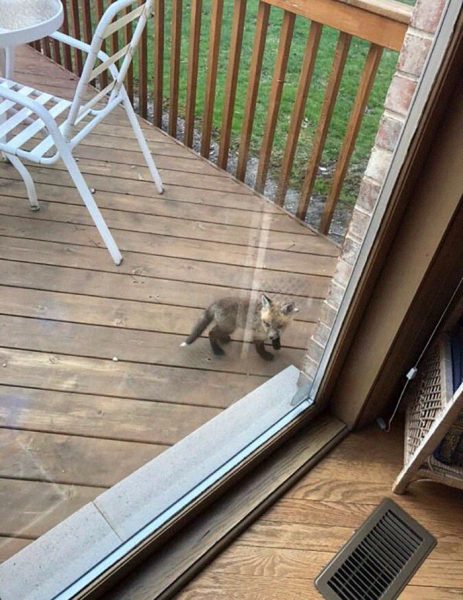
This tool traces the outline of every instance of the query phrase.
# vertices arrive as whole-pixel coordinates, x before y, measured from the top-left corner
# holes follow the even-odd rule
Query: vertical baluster
[[[129,67],[125,81],[125,86],[131,103],[133,103],[134,91],[133,63],[132,62]],[[132,37],[133,32],[132,21],[126,24],[124,31],[124,40],[125,45],[129,44]],[[125,10],[125,14],[129,14],[133,7],[129,5]],[[139,55],[139,60],[141,61],[141,41],[138,49]],[[139,95],[141,88],[141,83],[140,78],[141,74],[139,71]]]
[[[215,0],[212,5],[208,57],[207,76],[205,96],[204,113],[201,143],[201,155],[209,159],[210,150],[214,108],[216,89],[217,73],[221,34],[224,0]]]
[[[51,56],[50,42],[50,38],[47,36],[41,40],[41,43],[42,53],[50,59],[51,59],[52,55]]]
[[[286,145],[281,168],[276,199],[276,204],[283,205],[288,187],[290,175],[299,138],[301,126],[305,111],[307,99],[313,75],[322,29],[322,25],[318,23],[312,22],[305,50],[293,111],[291,117]]]
[[[244,116],[240,141],[238,161],[236,176],[239,180],[244,181],[245,177],[251,137],[255,113],[264,53],[267,34],[270,10],[270,5],[260,1],[258,10],[255,35],[251,61],[250,66],[249,80],[245,104]]]
[[[153,98],[154,106],[153,121],[156,126],[161,127],[162,123],[163,97],[164,53],[164,29],[165,7],[164,0],[157,0],[155,4],[154,42],[154,67],[153,90]]]
[[[90,0],[84,0],[83,4],[82,17],[83,21],[82,26],[84,39],[85,43],[90,44],[93,36],[92,27],[91,11]],[[96,86],[96,81],[91,83]],[[84,61],[85,62],[86,55],[85,56]]]
[[[53,54],[53,60],[58,64],[62,65],[63,63],[61,57],[61,46],[59,42],[57,40],[50,38],[51,44],[52,42]]]
[[[148,32],[146,26],[141,37],[138,53],[139,51],[139,113],[143,118],[147,118],[148,92],[148,84],[147,73],[148,69],[147,64],[148,42]]]
[[[82,13],[83,19],[83,24],[84,40],[87,44],[91,42],[92,36],[92,28],[91,13],[90,0],[84,0],[83,5],[83,9]]]
[[[191,5],[190,37],[189,42],[188,72],[187,79],[187,94],[185,118],[184,144],[192,148],[194,126],[197,86],[198,68],[201,22],[202,0],[192,0]]]
[[[67,70],[71,71],[73,70],[71,50],[71,47],[66,44],[63,44],[63,48],[64,66]],[[64,34],[69,35],[69,20],[70,18],[68,8],[68,2],[64,0],[63,5],[63,12],[64,16],[62,30]]]
[[[114,54],[118,52],[119,48],[119,31],[121,30],[117,30],[112,34],[111,39],[111,54]],[[114,2],[118,0],[108,0],[108,4],[114,3]]]
[[[281,28],[279,46],[269,99],[268,113],[260,154],[255,187],[257,191],[263,192],[267,175],[277,122],[289,55],[293,35],[295,20],[295,14],[285,11]]]
[[[340,32],[335,53],[332,70],[326,90],[323,104],[306,175],[303,184],[297,212],[297,216],[304,221],[306,215],[311,195],[317,174],[328,131],[329,125],[336,101],[351,40],[351,36],[343,32]]]
[[[177,129],[178,109],[180,62],[181,38],[182,16],[182,0],[172,0],[171,49],[170,74],[170,96],[168,133],[173,137],[177,137]]]
[[[325,204],[320,226],[320,231],[326,235],[329,231],[330,225],[336,204],[339,197],[346,173],[351,156],[354,149],[356,140],[371,90],[382,55],[382,48],[371,43],[369,51],[361,77],[353,108],[350,117],[342,147],[338,158],[335,172],[329,194]]]
[[[104,13],[104,7],[103,0],[97,0],[96,10],[97,12],[97,17],[99,21]],[[101,88],[102,89],[108,85],[108,74],[106,70],[100,75],[99,79]],[[101,48],[103,52],[106,52],[106,40],[103,40]]]
[[[246,9],[246,0],[234,0],[234,11],[231,36],[231,42],[228,65],[225,88],[225,98],[221,129],[221,135],[218,161],[218,165],[223,169],[226,169],[228,161],[232,125],[235,101],[241,52]]]
[[[79,5],[78,0],[72,0],[71,4],[72,22],[72,34],[75,39],[81,40],[80,26],[79,13]],[[75,69],[78,75],[81,75],[83,67],[83,63],[82,52],[78,50],[75,50]]]

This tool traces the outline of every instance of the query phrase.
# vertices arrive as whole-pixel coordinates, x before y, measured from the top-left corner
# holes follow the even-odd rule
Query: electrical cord
[[[432,341],[443,320],[446,316],[449,309],[463,283],[463,276],[459,282],[443,312],[416,361],[414,366],[410,369],[406,375],[406,381],[402,389],[394,409],[388,421],[387,421],[382,417],[378,417],[376,421],[380,429],[386,432],[390,431],[392,422],[396,415],[404,395],[410,383],[416,376],[418,372],[418,366]]]

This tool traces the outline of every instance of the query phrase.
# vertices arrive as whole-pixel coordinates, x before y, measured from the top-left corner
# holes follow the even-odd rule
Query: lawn
[[[368,50],[368,43],[359,39],[353,39],[322,160],[323,172],[317,181],[315,193],[321,195],[327,191],[331,172],[337,158],[357,89],[360,76]],[[396,65],[398,53],[385,50],[365,114],[341,198],[344,202],[351,203],[355,201],[359,182],[367,162],[377,129],[386,93]],[[323,32],[298,147],[291,178],[291,188],[298,190],[302,182],[324,94],[324,90],[330,73],[338,32],[325,26]],[[284,151],[288,126],[297,88],[300,67],[309,29],[309,22],[297,17],[272,155],[270,177],[277,178],[279,165]],[[282,11],[272,8],[250,153],[258,155],[267,113],[268,95],[270,90],[276,53],[278,48]],[[257,10],[259,0],[248,0],[243,46],[233,124],[232,151],[237,151],[242,122]],[[215,139],[218,139],[224,100],[224,86],[230,41],[233,1],[229,0],[225,4],[216,98],[214,114]],[[200,63],[196,114],[198,130],[201,126],[205,89],[210,13],[213,0],[204,0],[200,50]],[[186,93],[190,0],[184,0],[180,85],[180,117],[184,110]],[[170,43],[170,2],[166,2],[166,40],[164,93],[166,109],[168,105]]]

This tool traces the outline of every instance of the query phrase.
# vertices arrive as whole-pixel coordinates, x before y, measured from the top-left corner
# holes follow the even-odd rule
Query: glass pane
[[[73,171],[73,182],[63,162],[54,162],[56,147],[37,115],[21,113],[20,97],[0,104],[0,120],[13,119],[3,133],[12,163],[1,163],[0,205],[2,216],[0,269],[2,342],[0,350],[0,491],[3,529],[0,533],[0,562],[5,560],[292,364],[311,381],[326,341],[323,324],[338,304],[336,286],[348,284],[351,263],[337,261],[347,233],[360,217],[353,208],[382,113],[384,98],[395,68],[398,52],[370,44],[258,2],[179,2],[156,3],[155,19],[150,18],[125,81],[136,110],[149,120],[137,119],[163,180],[164,194],[158,193],[141,149],[122,105],[111,111],[93,131],[83,130],[109,101],[103,92],[112,77],[100,55],[94,75],[76,114],[65,99],[72,99],[85,56],[55,40],[33,40],[35,49],[23,46],[16,51],[16,83],[2,86],[40,102],[60,124],[69,117],[74,138],[77,163],[124,259],[116,267],[82,199],[89,204],[88,191]],[[88,42],[108,2],[67,2],[63,30]],[[102,47],[121,68],[125,45],[137,31],[139,11],[110,31]],[[18,147],[37,164],[29,169],[37,188],[40,211],[31,212],[14,156]],[[352,126],[358,129],[339,181],[341,161]],[[363,100],[356,93],[367,85],[373,89]],[[74,72],[73,76],[46,59],[46,55]],[[97,106],[84,104],[101,93]],[[17,137],[21,127],[32,134]],[[112,99],[123,100],[111,87]],[[338,177],[339,193],[331,191]]]

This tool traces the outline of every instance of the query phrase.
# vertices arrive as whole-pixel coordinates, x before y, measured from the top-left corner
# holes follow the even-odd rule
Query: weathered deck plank
[[[2,384],[30,388],[107,396],[113,398],[126,398],[197,406],[226,407],[235,400],[245,395],[265,381],[265,376],[213,371],[202,369],[184,369],[131,362],[115,362],[107,359],[91,358],[40,351],[0,348],[0,363],[7,365],[2,372]],[[155,418],[151,424],[154,430],[159,426]]]
[[[198,205],[203,204],[198,199],[193,197],[191,201],[175,200],[166,196],[155,197],[148,203],[143,198],[130,194],[122,195],[115,193],[100,191],[98,195],[98,203],[101,209],[106,208],[149,215],[166,216],[187,221],[198,221]],[[252,211],[241,208],[229,207],[225,212],[222,206],[208,205],[207,210],[201,212],[202,222],[229,225],[233,225],[247,229],[253,227],[253,223],[256,218]],[[50,202],[63,201],[67,203],[81,205],[81,201],[71,188],[64,196],[60,185],[44,184],[37,184],[37,189],[39,200]],[[285,214],[262,211],[268,220],[270,231],[294,232],[300,234],[302,226],[293,219],[289,219]],[[16,198],[23,198],[24,190],[22,182],[15,180],[0,179],[0,187],[8,185],[8,196]]]
[[[328,287],[338,251],[337,247],[213,165],[147,123],[140,121],[167,187],[163,196],[157,194],[124,114],[112,114],[76,151],[80,166],[123,253],[125,262],[115,268],[62,164],[31,168],[41,203],[40,213],[29,212],[24,187],[11,165],[0,164],[0,558],[5,559],[90,500],[291,363],[299,365]],[[220,296],[240,293],[253,288],[283,298],[294,298],[301,310],[283,338],[283,348],[272,363],[264,362],[237,332],[223,359],[215,359],[204,336],[188,349],[178,347],[206,306]],[[76,78],[27,48],[18,53],[17,79],[68,98],[73,94]]]
[[[147,332],[171,333],[186,337],[190,332],[192,323],[196,322],[202,315],[202,310],[179,306],[167,306],[154,303],[140,303],[83,295],[78,291],[68,294],[47,291],[43,289],[27,289],[19,287],[2,286],[0,288],[0,314],[4,315],[40,318],[56,321],[69,321],[72,314],[72,322],[77,324],[96,325]],[[307,342],[307,336],[311,333],[313,328],[300,321],[300,326],[289,329],[285,336],[285,347],[304,348]],[[243,331],[238,331],[234,336],[234,340],[243,340]],[[38,281],[35,287],[40,288],[43,284]]]
[[[91,227],[70,227],[63,224],[37,221],[32,224],[28,218],[18,220],[13,217],[1,216],[0,227],[8,220],[10,228],[6,233],[11,235],[0,236],[0,258],[71,267],[113,273],[125,273],[137,278],[142,277],[156,278],[174,281],[180,281],[245,290],[250,288],[290,296],[304,296],[310,298],[323,298],[329,288],[329,278],[325,276],[305,274],[254,268],[251,264],[247,266],[237,266],[226,263],[217,263],[176,257],[155,255],[134,252],[124,249],[124,262],[117,268],[108,259],[107,250],[99,247],[100,242]],[[133,236],[134,242],[138,236]]]
[[[21,242],[10,240],[11,245],[15,244],[15,254],[19,260],[0,260],[0,277],[2,285],[48,291],[54,291],[72,294],[83,294],[113,300],[129,300],[143,303],[143,307],[149,305],[149,310],[174,310],[177,305],[181,307],[206,308],[211,299],[223,295],[232,295],[237,293],[237,289],[201,283],[157,279],[132,274],[105,272],[101,270],[93,270],[82,268],[71,268],[57,264],[40,264],[40,255],[36,264],[29,261],[27,269],[21,268],[21,261],[29,258],[28,248],[23,247],[19,249]],[[293,296],[300,309],[295,321],[313,322],[317,319],[322,301],[321,297],[306,298],[294,293]],[[299,335],[293,327],[287,330],[287,336]],[[274,298],[284,298],[275,293]]]
[[[264,263],[264,268],[274,268],[278,270],[285,270],[284,260],[292,261],[297,272],[323,275],[332,271],[336,255],[328,255],[324,242],[315,236],[306,236],[299,234],[261,230],[193,221],[185,221],[175,218],[128,213],[103,209],[103,214],[108,225],[114,231],[121,230],[145,240],[144,234],[155,236],[156,252],[162,254],[162,242],[164,238],[177,238],[173,248],[182,247],[182,251],[176,249],[175,254],[196,259],[214,262],[223,262],[219,259],[225,254],[228,263],[236,259],[236,264],[243,265],[243,253],[248,257],[250,249],[265,248],[269,263]],[[37,221],[68,223],[93,226],[90,216],[78,205],[42,202],[40,211],[30,219],[32,227],[37,227]],[[0,200],[0,213],[6,217],[13,216],[24,219],[24,210],[15,197],[2,196]],[[187,244],[192,241],[194,249],[198,252],[197,240],[203,241],[199,248],[207,247],[213,253],[197,256]],[[145,245],[132,243],[134,251],[146,252]],[[9,233],[4,226],[2,232]],[[175,249],[170,249],[171,256]],[[292,256],[293,252],[300,256]],[[254,260],[252,255],[248,260]],[[183,250],[182,243],[186,245]]]

